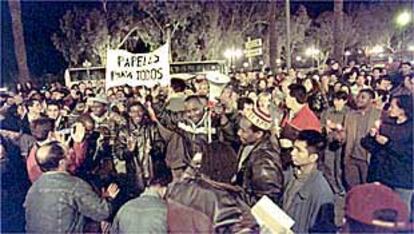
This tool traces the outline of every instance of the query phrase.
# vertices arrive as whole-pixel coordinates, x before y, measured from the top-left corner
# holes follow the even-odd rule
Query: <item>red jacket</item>
[[[286,115],[282,122],[282,127],[286,127],[288,125],[299,131],[306,130],[314,130],[320,132],[321,132],[321,126],[320,121],[316,115],[314,113],[309,107],[308,105],[305,105],[294,117],[293,119],[289,121],[287,116]]]
[[[69,171],[72,173],[75,173],[76,169],[80,167],[84,161],[86,156],[87,149],[86,145],[86,141],[81,143],[74,143],[73,147],[69,150],[69,157],[72,163],[69,167]],[[26,164],[27,168],[28,175],[31,182],[34,183],[43,173],[40,168],[36,160],[35,155],[37,151],[38,147],[39,148],[37,144],[35,144],[31,149],[28,156]]]

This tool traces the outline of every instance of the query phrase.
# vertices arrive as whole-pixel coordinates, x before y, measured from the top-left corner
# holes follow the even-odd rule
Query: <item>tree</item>
[[[19,0],[9,0],[8,2],[12,20],[13,35],[15,52],[17,62],[18,70],[18,78],[20,82],[25,82],[30,80],[30,74],[27,62],[26,50],[26,46],[24,36],[23,24],[21,18],[21,6]]]
[[[326,61],[329,56],[333,54],[335,46],[339,46],[339,50],[343,51],[347,48],[352,47],[356,47],[360,41],[359,35],[357,29],[358,25],[354,17],[346,14],[343,15],[343,29],[339,35],[341,39],[339,45],[336,44],[334,40],[334,27],[335,29],[334,13],[330,11],[327,11],[320,14],[313,22],[310,28],[307,33],[307,37],[306,41],[310,44],[318,48],[321,52],[322,61]]]
[[[269,61],[270,67],[274,72],[276,69],[277,49],[278,41],[278,37],[276,33],[276,23],[277,5],[277,1],[275,2],[270,1],[269,4],[270,11],[269,18],[269,24],[270,30],[268,30],[269,38]]]
[[[265,38],[267,33],[265,32],[268,22],[266,17],[268,4],[264,2],[238,2],[217,1],[213,2],[207,2],[202,4],[203,13],[197,29],[201,36],[202,45],[202,51],[205,56],[210,59],[216,59],[223,58],[223,51],[230,47],[236,47],[243,49],[245,40],[248,36]]]
[[[105,65],[106,48],[117,48],[117,46],[132,29],[137,29],[126,42],[125,48],[134,50],[137,41],[142,41],[152,50],[158,47],[167,41],[167,34],[171,32],[171,46],[174,60],[222,59],[224,49],[233,46],[242,47],[247,36],[252,35],[263,35],[267,22],[265,16],[267,12],[266,4],[258,2],[239,3],[223,1],[205,2],[165,1],[141,1],[130,3],[105,3],[103,10],[96,9],[87,11],[76,8],[67,12],[60,22],[60,31],[55,34],[52,39],[56,48],[61,52],[70,66],[80,66],[86,58],[94,65]]]
[[[344,18],[343,7],[344,3],[343,0],[334,0],[334,18],[333,37],[334,45],[333,52],[333,56],[335,60],[340,62],[341,63],[342,63],[343,53],[344,50],[342,40],[343,38],[341,37],[343,33],[343,22]]]
[[[359,45],[362,48],[367,52],[371,48],[378,45],[383,46],[393,52],[398,48],[400,48],[402,29],[396,25],[395,18],[402,9],[410,9],[409,4],[395,4],[395,2],[383,2],[373,5],[359,5],[357,9],[355,9],[356,14],[355,15],[356,21],[358,25],[357,29],[360,36],[361,37]],[[404,30],[406,31],[404,41],[414,41],[414,24],[409,24]]]
[[[312,24],[312,20],[309,16],[306,9],[303,5],[300,5],[297,11],[292,15],[290,24],[291,40],[290,47],[291,45],[291,53],[293,54],[303,50],[305,46],[309,45],[308,39],[306,35],[310,29]],[[285,23],[286,19],[285,12],[281,11],[278,15],[276,27],[278,38],[278,57],[281,57],[280,54],[286,43]]]
[[[60,21],[60,31],[56,33],[52,36],[52,40],[56,49],[60,51],[68,63],[70,67],[78,67],[87,59],[93,66],[104,65],[106,62],[106,52],[107,48],[117,48],[125,35],[133,28],[134,24],[138,17],[136,13],[136,9],[132,3],[115,3],[109,5],[111,9],[107,13],[99,9],[88,10],[76,8],[67,11]],[[128,49],[136,47],[137,40],[128,40],[124,46]]]

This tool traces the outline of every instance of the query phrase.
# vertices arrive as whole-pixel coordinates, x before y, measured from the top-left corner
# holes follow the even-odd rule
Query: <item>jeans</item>
[[[413,217],[412,212],[412,204],[411,206],[412,199],[414,192],[414,190],[412,189],[394,188],[394,189],[400,196],[403,201],[407,204],[409,213],[410,215],[410,219],[414,218]]]

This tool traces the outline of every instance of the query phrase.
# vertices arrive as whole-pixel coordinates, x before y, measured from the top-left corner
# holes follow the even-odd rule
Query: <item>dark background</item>
[[[102,7],[101,1],[25,1],[21,0],[22,16],[26,46],[28,65],[31,73],[34,77],[38,77],[47,73],[62,74],[67,65],[62,55],[55,49],[51,39],[53,33],[59,31],[59,21],[66,11],[74,7],[83,8],[98,8]],[[17,67],[14,49],[11,19],[7,1],[1,0],[1,49],[0,53],[1,61],[1,83],[9,83],[12,78],[16,76]],[[324,1],[318,0],[310,0],[306,1],[291,1],[291,11],[295,12],[301,3],[308,9],[308,14],[313,18],[317,17],[323,11],[333,10],[333,0],[328,0]],[[350,4],[361,3],[361,1],[353,1],[349,3],[345,2],[345,11]],[[371,3],[376,2],[376,0],[362,1],[363,3]]]

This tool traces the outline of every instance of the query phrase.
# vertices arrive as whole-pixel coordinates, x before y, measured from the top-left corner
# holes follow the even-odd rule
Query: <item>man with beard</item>
[[[375,93],[369,89],[362,89],[359,93],[356,99],[357,110],[349,113],[348,114],[345,119],[344,136],[345,141],[344,156],[344,166],[345,164],[344,173],[348,190],[355,186],[366,182],[368,167],[370,160],[370,155],[368,151],[361,146],[361,139],[368,134],[369,130],[377,124],[381,114],[381,111],[373,107],[372,102],[375,97]]]
[[[222,112],[216,120],[211,121],[209,114],[206,110],[208,99],[204,96],[193,95],[186,98],[184,103],[185,115],[184,119],[178,123],[175,131],[171,131],[159,123],[151,107],[148,108],[151,119],[157,123],[162,139],[167,143],[166,154],[166,161],[173,171],[174,178],[178,177],[188,165],[192,158],[197,153],[203,153],[203,160],[202,164],[209,164],[210,167],[203,167],[205,170],[216,171],[214,180],[225,181],[229,182],[237,161],[235,152],[230,145],[224,143],[218,139],[219,135],[229,137],[234,134],[233,129],[226,116]],[[217,128],[210,126],[218,126]],[[213,139],[209,139],[211,135]]]
[[[117,134],[117,139],[114,150],[118,158],[125,161],[126,165],[126,171],[128,180],[132,183],[129,187],[131,189],[131,193],[136,195],[145,188],[152,174],[151,166],[152,164],[152,160],[150,152],[163,151],[163,143],[160,139],[158,131],[155,124],[151,122],[146,111],[146,108],[139,102],[133,102],[128,105],[127,110],[129,117],[128,122]]]
[[[235,175],[234,182],[245,190],[246,194],[246,202],[249,206],[253,206],[262,196],[266,195],[275,203],[280,204],[280,199],[282,195],[282,189],[284,181],[280,153],[273,148],[270,139],[270,130],[272,126],[272,120],[270,115],[257,108],[252,109],[254,110],[246,112],[240,121],[238,135],[243,146],[239,152],[237,174]]]
[[[91,116],[95,123],[95,127],[98,128],[102,125],[108,125],[109,118],[109,114],[107,108],[108,102],[106,98],[101,96],[96,96],[98,97],[93,97],[88,99],[88,100],[91,104],[90,108],[91,110],[90,116]]]

